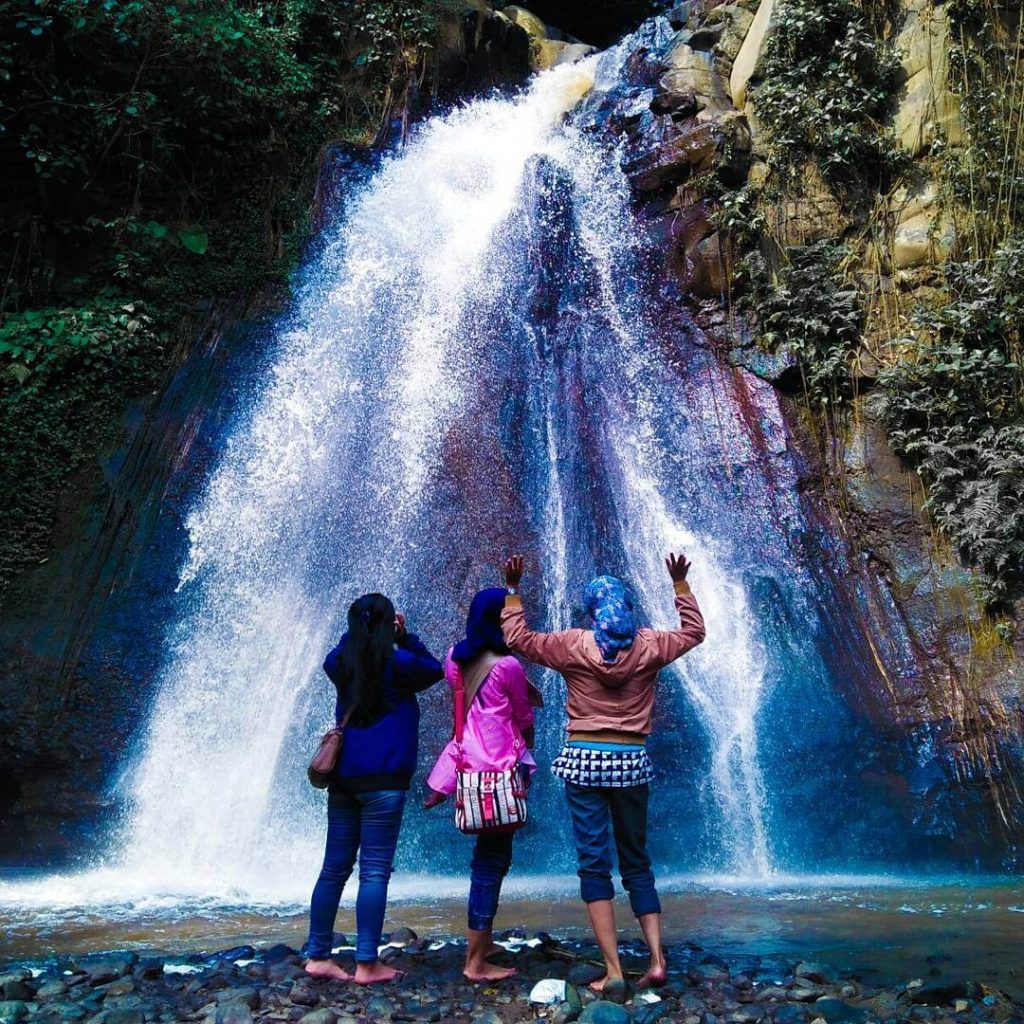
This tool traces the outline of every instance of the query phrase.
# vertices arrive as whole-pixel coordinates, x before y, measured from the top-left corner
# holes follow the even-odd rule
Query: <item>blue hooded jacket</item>
[[[342,751],[330,787],[330,791],[361,792],[376,790],[408,789],[417,763],[420,713],[416,694],[428,688],[443,678],[443,668],[414,633],[407,633],[397,641],[393,657],[388,664],[383,682],[386,712],[375,723],[364,727],[346,726]],[[340,722],[348,709],[348,697],[341,671],[341,657],[347,638],[346,633],[324,661],[323,669],[337,688],[336,721]]]

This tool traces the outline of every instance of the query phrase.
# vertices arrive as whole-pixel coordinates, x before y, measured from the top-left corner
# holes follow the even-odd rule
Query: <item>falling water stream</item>
[[[616,83],[631,40],[602,55],[544,72],[519,96],[481,98],[424,123],[346,204],[346,212],[304,272],[296,301],[276,331],[267,371],[232,419],[218,461],[187,518],[189,549],[180,577],[158,690],[121,782],[129,810],[103,863],[91,876],[96,893],[205,894],[260,905],[300,901],[311,883],[321,844],[323,797],[304,784],[303,764],[333,709],[333,693],[319,667],[341,631],[347,602],[367,589],[388,592],[437,654],[454,641],[474,589],[496,582],[499,560],[516,547],[528,552],[526,599],[533,622],[554,629],[578,623],[580,587],[601,570],[626,577],[654,627],[673,625],[672,589],[662,561],[668,550],[684,550],[693,561],[691,581],[707,622],[708,641],[662,676],[657,705],[652,850],[660,871],[769,879],[776,870],[801,871],[800,823],[778,814],[785,751],[765,754],[764,717],[767,698],[828,674],[813,643],[820,629],[799,547],[802,525],[792,456],[776,397],[770,386],[722,365],[700,342],[699,333],[653,289],[618,152],[587,129],[588,109]],[[461,874],[466,851],[451,842],[448,818],[410,806],[399,855],[399,892],[415,892],[419,878]],[[543,772],[534,793],[534,825],[517,845],[517,873],[566,879],[573,869],[561,796]],[[540,722],[538,760],[554,757],[564,726],[559,679],[538,674],[549,700]],[[435,757],[449,724],[442,687],[425,695],[421,766]],[[766,624],[780,606],[794,625],[782,639]]]

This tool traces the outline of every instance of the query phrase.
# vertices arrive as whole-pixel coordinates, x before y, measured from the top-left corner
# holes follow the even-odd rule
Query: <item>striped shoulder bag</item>
[[[462,768],[462,747],[465,721],[473,701],[499,658],[488,651],[474,664],[467,684],[463,672],[459,672],[459,684],[455,691],[454,731],[457,748],[457,776],[455,806],[456,827],[465,834],[514,832],[525,825],[527,818],[527,801],[522,769],[518,764],[508,770],[472,771]]]

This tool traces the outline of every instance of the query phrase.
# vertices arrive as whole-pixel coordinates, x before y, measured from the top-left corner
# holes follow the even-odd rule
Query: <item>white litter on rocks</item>
[[[257,959],[239,959],[233,961],[233,964],[240,967],[244,967],[258,962]]]
[[[542,940],[533,938],[531,939],[519,939],[495,940],[495,944],[501,946],[510,952],[515,952],[525,947],[536,948],[542,945]]]
[[[165,964],[163,970],[165,974],[176,974],[183,975],[200,973],[203,969],[201,965],[185,964]]]
[[[647,990],[639,993],[634,997],[634,1001],[650,1004],[656,1003],[662,1001],[661,997],[654,992]]]
[[[529,1002],[546,1005],[564,1000],[566,992],[566,983],[564,979],[547,978],[538,982],[531,991],[529,997]]]
[[[436,940],[429,945],[428,950],[432,952],[445,948],[448,944],[448,942],[444,940]]]

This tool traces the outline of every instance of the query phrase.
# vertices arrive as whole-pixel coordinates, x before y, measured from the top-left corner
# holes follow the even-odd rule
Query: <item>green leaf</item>
[[[209,239],[205,228],[198,224],[190,224],[178,230],[177,235],[184,247],[194,253],[201,255],[206,254]]]
[[[10,365],[8,372],[18,383],[23,385],[27,379],[31,374],[31,370],[26,366],[19,364]]]

